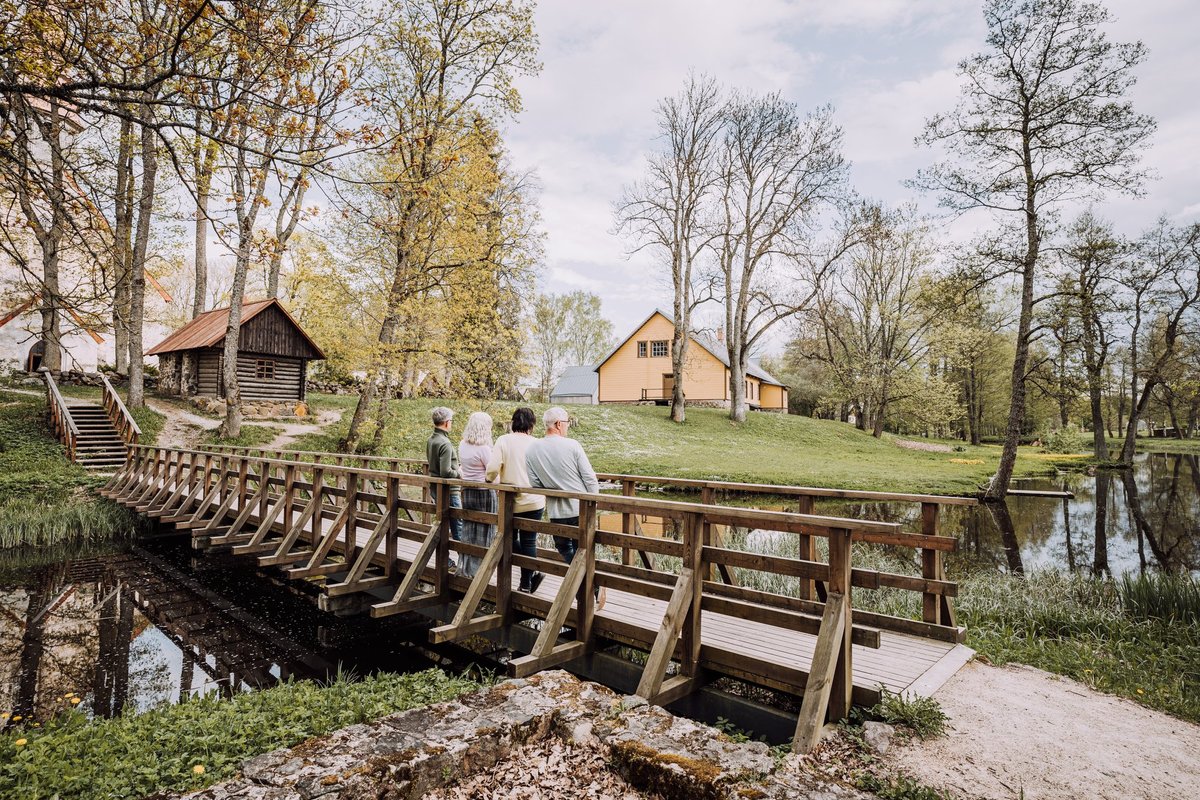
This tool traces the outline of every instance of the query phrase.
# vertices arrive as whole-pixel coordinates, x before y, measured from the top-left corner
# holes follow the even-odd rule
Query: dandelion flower
[[[69,692],[64,695],[64,697],[69,698],[76,696],[76,692]]]
[[[23,718],[22,717],[21,715],[15,715],[12,717],[12,721],[15,722],[19,721]]]
[[[1143,695],[1144,694],[1144,690],[1141,688],[1137,688],[1136,690],[1139,695]]]
[[[195,775],[200,775],[204,774],[205,770],[204,766],[200,764],[196,764],[192,770]]]
[[[8,719],[10,715],[9,712],[2,712],[4,713],[0,713],[0,720]]]
[[[80,703],[81,699],[77,697],[72,697],[70,700],[71,704],[76,705]]]
[[[20,738],[15,740],[14,744],[19,747],[27,744],[27,738]]]

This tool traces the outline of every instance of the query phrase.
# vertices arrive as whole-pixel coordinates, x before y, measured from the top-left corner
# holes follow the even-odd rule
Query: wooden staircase
[[[52,430],[65,447],[68,458],[86,468],[109,473],[116,471],[127,462],[129,446],[138,444],[141,433],[134,419],[106,377],[101,373],[103,405],[78,401],[68,403],[59,390],[50,371],[41,372],[47,388],[48,415]]]
[[[112,471],[124,464],[127,457],[127,445],[120,433],[110,419],[106,410],[98,405],[80,403],[68,404],[66,409],[73,421],[78,432],[74,449],[75,461],[86,468],[105,471]]]

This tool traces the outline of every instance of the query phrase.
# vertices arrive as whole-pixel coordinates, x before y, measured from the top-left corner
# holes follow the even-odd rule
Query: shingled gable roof
[[[728,354],[719,344],[708,337],[697,333],[692,333],[690,337],[692,341],[714,357],[727,368],[729,368]],[[673,318],[668,314],[656,308],[624,339],[619,342],[608,354],[595,365],[594,371],[598,372],[601,366],[605,363],[657,314],[661,316],[673,325]],[[781,386],[786,386],[771,375],[753,358],[747,361],[747,374],[769,384]]]
[[[222,342],[227,328],[230,308],[226,307],[204,312],[146,352],[146,355],[160,355],[166,353],[211,347]],[[243,325],[256,316],[272,306],[277,307],[287,318],[317,354],[317,358],[324,359],[324,353],[319,347],[303,330],[283,305],[275,298],[243,303],[240,324]]]

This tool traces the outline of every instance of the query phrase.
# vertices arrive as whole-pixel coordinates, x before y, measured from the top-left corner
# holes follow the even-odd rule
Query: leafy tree
[[[959,63],[963,84],[960,102],[951,112],[931,118],[920,141],[945,147],[950,158],[918,174],[915,185],[940,193],[943,205],[956,210],[985,209],[1010,222],[1005,235],[1005,246],[992,261],[999,274],[1016,274],[1021,284],[1021,301],[1011,382],[1011,398],[1001,462],[985,494],[1002,499],[1009,487],[1024,418],[1030,345],[1034,332],[1034,303],[1043,241],[1056,208],[1064,202],[1107,191],[1136,193],[1145,179],[1136,162],[1155,126],[1151,118],[1136,113],[1126,95],[1134,80],[1133,70],[1146,56],[1142,43],[1111,43],[1103,31],[1110,16],[1101,4],[1080,0],[986,0],[987,49]]]

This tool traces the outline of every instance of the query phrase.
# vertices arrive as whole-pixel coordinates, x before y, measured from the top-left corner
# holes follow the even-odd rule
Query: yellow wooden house
[[[670,402],[673,390],[671,348],[674,326],[670,316],[657,309],[594,367],[597,377],[597,403]],[[701,334],[692,334],[684,373],[684,396],[689,403],[728,405],[730,373],[725,345]],[[755,361],[751,360],[747,363],[746,400],[749,408],[787,412],[788,388],[772,376]]]

